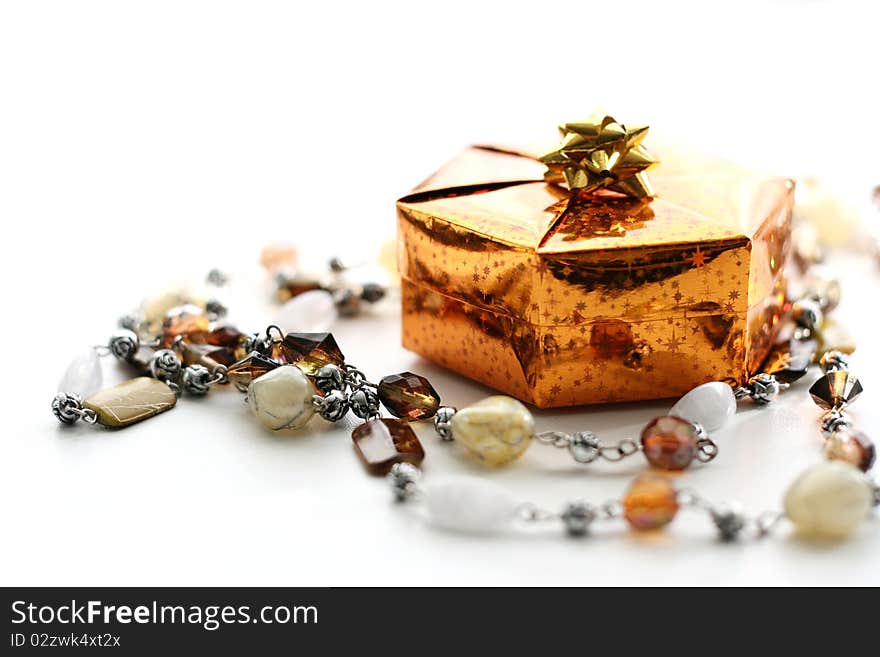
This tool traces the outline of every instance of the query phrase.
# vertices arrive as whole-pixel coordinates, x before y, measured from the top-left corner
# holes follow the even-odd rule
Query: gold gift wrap
[[[404,346],[432,361],[541,408],[674,397],[706,381],[740,382],[756,371],[770,349],[783,306],[794,186],[790,180],[761,177],[723,161],[664,151],[660,164],[651,169],[655,198],[629,198],[611,194],[581,194],[543,181],[545,167],[532,155],[492,147],[470,147],[397,203]]]

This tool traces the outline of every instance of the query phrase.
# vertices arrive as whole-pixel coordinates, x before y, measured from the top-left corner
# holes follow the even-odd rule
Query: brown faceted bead
[[[679,508],[677,493],[669,481],[664,477],[649,473],[645,473],[636,478],[627,492],[622,502],[625,518],[633,528],[640,530],[656,529],[666,525],[673,520]]]
[[[323,289],[321,283],[314,279],[306,278],[298,277],[286,278],[278,282],[276,295],[278,300],[282,303],[292,298],[309,291]]]
[[[764,362],[761,371],[771,374],[781,383],[791,383],[803,377],[807,372],[816,354],[817,342],[811,339],[799,340],[793,338],[775,346]]]
[[[826,439],[823,450],[827,459],[846,462],[866,472],[872,467],[876,459],[876,450],[874,444],[868,436],[862,432],[844,429],[835,432]]]
[[[365,466],[371,474],[385,475],[395,463],[406,462],[416,465],[420,464],[424,457],[423,447],[410,426],[401,420],[388,418],[380,418],[367,421],[352,432],[352,438],[357,451]]]
[[[212,371],[219,365],[230,366],[236,362],[236,348],[197,343],[181,342],[175,348],[185,366],[197,364],[203,365]]]
[[[285,363],[297,365],[306,374],[312,376],[324,365],[333,364],[339,366],[344,365],[344,357],[331,333],[288,333],[280,344],[276,345],[278,355]]]
[[[676,416],[663,416],[654,419],[644,428],[641,434],[641,442],[645,456],[652,466],[666,470],[683,470],[693,461],[697,453],[697,429],[694,424]]]
[[[210,328],[210,319],[203,309],[197,306],[189,304],[175,308],[168,312],[162,323],[161,336],[162,346],[166,348],[172,346],[177,336],[182,336],[193,342],[204,342],[204,339]]]
[[[398,374],[386,376],[378,384],[378,394],[381,402],[392,415],[410,420],[417,420],[432,417],[440,406],[440,397],[428,380],[421,376],[410,372],[405,372]]]
[[[809,393],[816,404],[825,409],[838,408],[855,400],[861,393],[863,389],[858,379],[845,370],[827,372],[810,387]]]
[[[244,358],[229,366],[227,373],[228,380],[241,392],[246,392],[248,387],[253,380],[274,369],[280,366],[278,362],[261,355],[257,352],[253,352]]]
[[[223,325],[213,326],[210,331],[205,335],[205,343],[212,345],[228,347],[238,347],[243,344],[247,337],[246,335],[233,326],[224,323]]]

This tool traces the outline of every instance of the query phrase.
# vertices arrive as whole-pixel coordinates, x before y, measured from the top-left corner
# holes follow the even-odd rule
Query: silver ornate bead
[[[210,285],[220,287],[225,286],[229,279],[227,275],[221,270],[217,268],[212,268],[208,273],[206,277],[206,282]]]
[[[377,302],[386,296],[387,291],[385,287],[376,283],[367,283],[362,286],[360,294],[361,299],[368,303],[375,303]]]
[[[849,428],[853,426],[853,422],[849,416],[840,410],[834,408],[827,411],[821,416],[820,421],[821,429],[824,435],[829,436],[840,430]]]
[[[438,409],[434,417],[434,426],[437,433],[442,440],[449,441],[453,440],[451,425],[451,421],[457,410],[453,407],[443,406]]]
[[[568,534],[572,536],[583,536],[588,532],[590,525],[596,517],[596,511],[594,507],[588,503],[583,501],[575,501],[567,504],[560,517],[564,524]]]
[[[129,361],[134,357],[139,348],[139,339],[137,334],[133,331],[129,329],[120,329],[111,336],[108,343],[108,349],[118,360]]]
[[[81,417],[81,413],[77,412],[83,409],[81,396],[71,393],[59,393],[54,398],[52,402],[52,410],[58,420],[65,424],[73,424]]]
[[[403,502],[415,493],[417,483],[421,475],[420,469],[411,463],[402,462],[393,465],[390,470],[387,476],[387,480],[391,487],[396,501]]]
[[[766,373],[760,373],[750,378],[747,383],[748,393],[755,402],[761,404],[767,404],[772,402],[778,397],[780,390],[780,384],[773,375]]]
[[[792,317],[798,325],[814,330],[822,325],[824,316],[819,304],[815,300],[803,298],[793,302],[791,309]]]
[[[205,305],[205,310],[207,313],[215,318],[220,318],[225,317],[228,313],[228,309],[222,302],[217,299],[209,299]]]
[[[823,372],[840,371],[849,369],[849,360],[846,354],[837,350],[833,350],[824,353],[820,359],[819,364]]]
[[[321,417],[330,422],[335,422],[343,418],[347,413],[349,409],[349,403],[344,392],[340,390],[332,390],[323,395],[313,395],[313,405]]]
[[[202,396],[208,393],[213,379],[212,373],[205,367],[201,365],[195,364],[187,367],[183,370],[182,384],[184,391],[195,396]]]
[[[353,413],[358,417],[362,419],[370,419],[379,415],[380,401],[376,392],[370,388],[364,387],[354,391],[349,395],[348,402]]]
[[[593,432],[587,431],[573,433],[568,446],[572,458],[579,463],[589,463],[597,459],[599,455],[600,442],[597,436]]]
[[[270,356],[272,349],[272,344],[271,340],[261,333],[253,333],[246,338],[243,347],[245,352],[249,354],[255,352],[264,356]]]
[[[182,369],[182,365],[175,352],[169,349],[163,349],[156,352],[153,356],[150,362],[150,370],[153,377],[163,382],[174,381],[179,377]]]
[[[711,509],[712,520],[719,532],[720,539],[724,541],[731,541],[736,540],[746,525],[746,521],[742,513],[736,508],[732,506],[723,506]]]
[[[323,392],[328,393],[335,390],[343,390],[345,378],[343,371],[336,365],[332,364],[328,364],[323,366],[316,372],[314,381],[317,388]]]

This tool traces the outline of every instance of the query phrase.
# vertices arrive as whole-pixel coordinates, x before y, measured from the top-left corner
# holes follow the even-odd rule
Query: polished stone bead
[[[486,465],[495,466],[503,465],[517,459],[528,447],[534,431],[534,420],[531,414],[523,404],[512,398],[504,396],[492,396],[458,411],[452,418],[451,423],[453,439],[468,449],[470,453]]]
[[[818,346],[816,341],[811,339],[802,340],[793,339],[774,346],[760,370],[773,375],[780,383],[792,383],[805,375],[813,361]]]
[[[411,427],[405,422],[388,417],[370,420],[359,426],[351,434],[357,452],[370,474],[385,475],[394,464],[404,462],[419,465],[424,457],[424,452],[421,444]]]
[[[248,403],[253,414],[265,427],[275,431],[299,429],[309,421],[315,412],[312,400],[317,391],[309,379],[297,366],[285,365],[274,369],[252,381],[247,389]]]
[[[271,323],[280,327],[284,332],[295,331],[309,333],[326,331],[334,324],[338,317],[338,312],[332,295],[325,290],[310,290],[294,297],[283,304],[278,310]]]
[[[722,428],[730,418],[735,414],[737,405],[735,396],[730,386],[723,382],[710,382],[695,387],[678,400],[667,415],[679,417],[700,425],[708,432],[713,432]]]
[[[873,465],[876,459],[876,450],[873,441],[863,432],[850,429],[842,429],[832,433],[826,440],[823,449],[825,457],[830,460],[846,462],[856,467],[866,473]]]
[[[75,394],[83,398],[87,397],[101,389],[103,378],[100,359],[95,349],[89,349],[73,360],[68,366],[58,385],[58,392]]]
[[[138,377],[94,394],[83,402],[83,407],[93,410],[96,414],[99,423],[107,427],[118,428],[124,427],[156,415],[170,409],[176,404],[177,398],[175,394],[165,383],[151,377]]]
[[[210,319],[202,308],[191,304],[187,304],[170,310],[162,323],[161,337],[162,347],[171,347],[177,337],[181,336],[195,342],[203,342],[210,329]]]
[[[850,373],[843,370],[827,372],[810,387],[809,393],[816,404],[825,409],[835,408],[853,402],[863,391],[860,381]]]
[[[261,355],[257,351],[252,353],[228,367],[227,376],[230,382],[240,391],[245,392],[250,384],[253,380],[280,366],[280,363]]]
[[[675,416],[662,416],[651,421],[643,430],[641,434],[641,444],[646,458],[652,466],[666,470],[681,470],[687,467],[694,459],[697,453],[697,445],[698,435],[697,428],[689,421]]]
[[[640,530],[655,529],[665,526],[673,520],[678,511],[679,507],[676,491],[667,478],[649,473],[640,475],[636,478],[624,496],[622,504],[625,518],[633,528]]]
[[[321,367],[330,364],[340,366],[344,365],[344,357],[331,333],[320,332],[318,333],[288,333],[280,344],[276,345],[275,353],[286,363],[296,365],[306,374],[314,376]]]
[[[519,501],[498,485],[481,479],[455,476],[448,476],[431,480],[425,487],[425,500],[426,514],[429,522],[435,526],[448,530],[478,534],[498,533],[510,529],[516,517]]]
[[[141,374],[150,374],[150,365],[157,350],[150,346],[141,344],[133,355],[129,358],[127,362],[134,366]]]
[[[784,498],[784,508],[787,516],[802,534],[819,538],[841,539],[849,535],[866,519],[873,502],[873,493],[870,485],[860,471],[851,465],[837,461],[831,461],[812,466],[804,472],[792,483]]]
[[[440,406],[440,397],[427,379],[419,375],[409,372],[386,376],[382,378],[378,386],[378,395],[385,408],[394,416],[411,420],[418,420],[432,417]]]

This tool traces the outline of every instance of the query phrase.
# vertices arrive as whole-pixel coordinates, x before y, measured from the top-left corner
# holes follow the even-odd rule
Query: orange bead
[[[673,520],[679,508],[676,491],[667,479],[657,475],[646,473],[636,478],[625,495],[623,501],[624,516],[633,528],[640,530],[654,529],[664,526]]]
[[[646,458],[652,466],[667,470],[681,470],[687,467],[694,459],[697,453],[697,429],[691,422],[675,416],[662,416],[651,421],[643,430],[641,436],[642,447]]]

